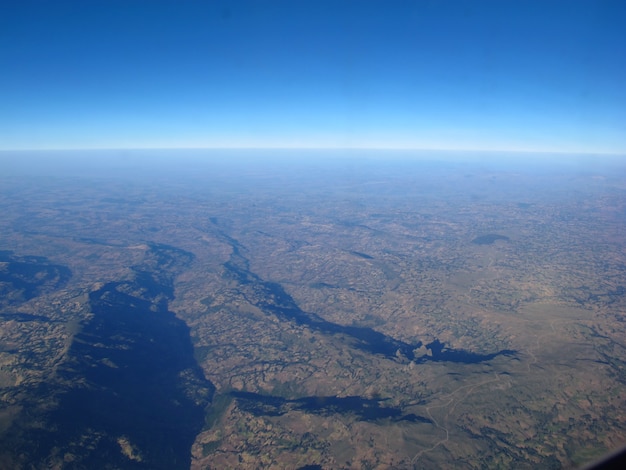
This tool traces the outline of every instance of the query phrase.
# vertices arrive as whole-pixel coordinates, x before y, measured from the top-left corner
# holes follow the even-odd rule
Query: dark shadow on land
[[[479,354],[463,350],[446,348],[444,344],[437,339],[425,346],[429,351],[429,355],[425,355],[415,359],[415,363],[422,363],[430,361],[437,362],[449,362],[471,364],[488,361],[498,356],[505,356],[507,357],[516,356],[517,352],[513,350],[503,350],[490,354]]]
[[[389,419],[393,421],[403,421],[419,423],[432,423],[431,419],[411,414],[403,414],[402,409],[398,407],[386,407],[381,405],[387,399],[372,399],[356,396],[339,397],[335,396],[314,396],[295,399],[287,399],[280,397],[240,391],[233,391],[230,395],[237,399],[238,407],[257,416],[280,416],[290,411],[301,411],[317,415],[346,414],[354,415],[360,421],[375,421],[385,419]]]
[[[29,300],[46,291],[58,289],[66,285],[72,274],[68,267],[49,263],[48,258],[36,256],[16,256],[10,251],[0,251],[0,263],[5,264],[0,272],[0,308]],[[11,295],[7,295],[10,291]]]
[[[500,355],[513,356],[517,352],[510,350],[504,350],[489,354],[481,354],[460,350],[447,348],[437,340],[425,346],[430,350],[430,354],[417,357],[414,351],[422,346],[421,342],[412,344],[398,340],[368,327],[350,326],[329,322],[316,314],[303,311],[280,284],[263,280],[257,275],[249,270],[249,261],[241,254],[242,246],[230,237],[222,235],[232,248],[231,258],[224,264],[225,276],[239,283],[242,287],[246,300],[266,313],[274,314],[282,320],[294,322],[325,334],[344,336],[347,342],[356,348],[372,354],[381,355],[393,360],[415,360],[418,364],[430,361],[444,361],[462,363],[478,363],[490,360]]]
[[[67,469],[100,468],[159,469],[189,469],[191,461],[191,445],[204,424],[204,413],[213,396],[214,387],[204,376],[194,358],[188,327],[168,309],[168,300],[172,300],[172,282],[174,274],[190,260],[189,254],[172,247],[152,244],[144,263],[134,268],[135,275],[129,280],[108,283],[89,294],[89,306],[92,316],[75,337],[67,354],[67,359],[59,368],[55,382],[41,385],[33,394],[33,403],[49,402],[37,419],[44,426],[18,430],[12,439],[15,452],[28,456],[27,468],[37,468],[68,459],[62,466]]]
[[[506,241],[510,241],[509,237],[497,234],[485,234],[487,235],[480,236],[473,239],[472,242],[473,244],[482,245],[490,245],[494,243],[499,240]]]

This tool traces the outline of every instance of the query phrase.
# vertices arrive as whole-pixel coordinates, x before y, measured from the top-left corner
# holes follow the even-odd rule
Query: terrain
[[[222,151],[210,153],[58,155],[0,155],[0,208],[0,468],[93,468],[95,461],[113,468],[499,468],[570,468],[582,465],[626,443],[626,167],[618,161],[500,158],[445,158],[376,153],[328,155]]]

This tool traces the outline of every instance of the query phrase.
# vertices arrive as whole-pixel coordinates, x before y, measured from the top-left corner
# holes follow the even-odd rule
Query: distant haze
[[[35,176],[118,178],[142,180],[153,178],[169,180],[177,178],[191,178],[201,180],[206,177],[219,178],[221,174],[228,179],[235,175],[238,182],[250,177],[254,180],[258,175],[279,175],[300,174],[357,175],[374,169],[383,178],[381,171],[388,165],[412,167],[416,164],[430,163],[449,166],[450,170],[459,171],[464,168],[473,171],[505,170],[515,172],[546,174],[578,171],[593,175],[608,175],[614,177],[626,172],[626,160],[620,155],[550,153],[411,150],[352,149],[141,149],[93,150],[27,150],[0,151],[0,175],[6,177]]]

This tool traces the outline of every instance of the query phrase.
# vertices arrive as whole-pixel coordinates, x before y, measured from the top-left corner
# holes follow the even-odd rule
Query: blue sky
[[[519,150],[606,153],[626,153],[626,1],[392,1],[191,1],[127,0],[51,1],[11,0],[0,7],[0,149],[239,147],[324,147]]]

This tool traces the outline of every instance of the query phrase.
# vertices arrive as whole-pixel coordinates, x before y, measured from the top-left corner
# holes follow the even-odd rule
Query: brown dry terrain
[[[227,164],[220,160],[134,163],[120,169],[57,172],[57,176],[13,175],[0,177],[0,394],[0,468],[87,468],[105,460],[109,468],[451,468],[568,468],[580,465],[626,443],[626,172],[624,167],[495,165],[368,158],[303,162],[248,160]],[[169,438],[168,429],[176,429],[176,443]]]

